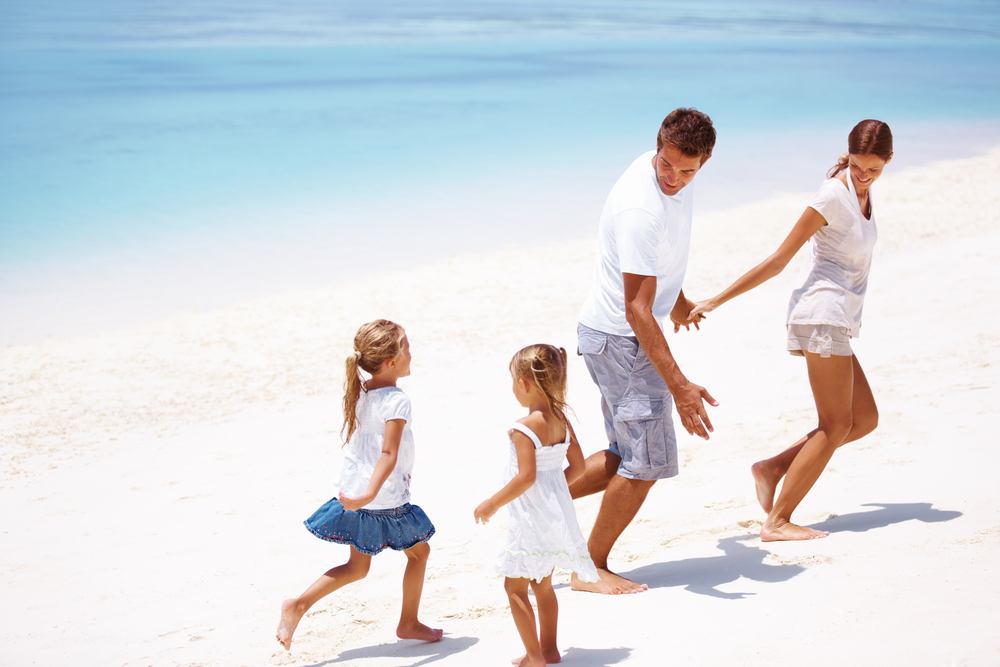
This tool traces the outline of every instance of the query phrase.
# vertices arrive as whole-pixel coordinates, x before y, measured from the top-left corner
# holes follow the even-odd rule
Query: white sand
[[[503,513],[487,527],[473,525],[472,508],[498,487],[507,453],[504,428],[522,413],[510,394],[507,361],[516,348],[542,340],[575,349],[575,317],[589,283],[593,244],[581,243],[453,258],[399,274],[184,316],[133,331],[0,350],[0,611],[0,663],[7,665],[503,665],[521,649],[492,562],[505,529]],[[884,176],[875,189],[880,232],[862,336],[854,345],[881,405],[881,425],[873,435],[840,451],[795,517],[831,531],[830,538],[806,543],[763,544],[748,465],[783,448],[814,424],[803,362],[783,352],[783,316],[793,270],[712,315],[704,329],[668,338],[686,373],[722,402],[711,414],[717,430],[709,443],[681,434],[682,475],[657,486],[612,555],[612,567],[651,587],[645,594],[615,598],[570,592],[559,572],[560,642],[566,665],[994,665],[1000,663],[1000,488],[996,480],[1000,350],[1000,231],[1000,152]],[[418,458],[413,492],[437,526],[422,607],[423,621],[446,630],[445,640],[433,645],[394,639],[404,557],[392,552],[374,559],[370,577],[325,599],[302,621],[289,656],[273,640],[279,603],[346,558],[346,547],[320,542],[300,522],[333,494],[339,460],[341,365],[357,325],[383,315],[406,325],[414,351],[413,375],[401,384],[414,401]],[[775,248],[810,198],[809,192],[698,218],[686,293],[706,298]],[[604,444],[597,394],[578,358],[572,356],[571,394],[586,455]],[[600,499],[577,501],[581,522],[588,533]]]

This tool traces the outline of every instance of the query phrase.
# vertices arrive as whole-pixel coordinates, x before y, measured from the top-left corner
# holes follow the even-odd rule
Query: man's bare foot
[[[297,600],[293,599],[288,599],[283,602],[281,606],[281,615],[276,634],[277,641],[287,650],[290,650],[292,638],[298,624],[305,612],[297,607]]]
[[[397,627],[396,636],[401,639],[414,639],[429,642],[435,642],[441,640],[443,636],[443,629],[433,629],[418,621],[405,624],[402,621]]]
[[[773,503],[777,485],[780,479],[780,475],[778,471],[769,469],[766,460],[757,462],[751,466],[751,470],[755,483],[757,499],[764,511],[769,513],[773,507]]]
[[[556,647],[551,649],[542,649],[542,656],[545,660],[545,664],[553,664],[561,662],[561,653]],[[526,654],[511,660],[511,665],[520,665],[527,658]]]
[[[576,573],[571,574],[571,590],[591,592],[614,595],[641,593],[649,588],[644,584],[638,584],[616,574],[605,568],[599,567],[597,569],[600,578],[599,582],[591,583],[580,581]]]
[[[763,542],[808,540],[823,538],[829,535],[829,531],[820,531],[797,525],[787,521],[779,525],[773,524],[766,520],[761,529],[760,535]]]

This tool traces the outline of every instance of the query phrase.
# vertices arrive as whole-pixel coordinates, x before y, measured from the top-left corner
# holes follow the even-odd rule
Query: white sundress
[[[564,472],[563,466],[570,443],[570,432],[567,427],[566,440],[562,443],[543,447],[532,429],[516,422],[512,428],[526,435],[534,443],[536,460],[536,482],[522,494],[508,504],[510,523],[505,545],[496,561],[496,571],[510,578],[526,578],[540,581],[551,574],[555,567],[574,571],[583,582],[598,582],[599,577],[580,529]],[[516,447],[510,439],[510,458],[505,475],[506,484],[518,473]]]

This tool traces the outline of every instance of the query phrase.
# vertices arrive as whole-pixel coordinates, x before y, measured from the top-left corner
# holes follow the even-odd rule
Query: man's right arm
[[[656,292],[657,277],[623,273],[626,318],[637,338],[641,347],[665,383],[672,396],[683,426],[690,433],[707,439],[713,429],[702,399],[714,406],[718,403],[710,396],[705,388],[691,383],[681,371],[673,357],[664,335],[652,313]]]

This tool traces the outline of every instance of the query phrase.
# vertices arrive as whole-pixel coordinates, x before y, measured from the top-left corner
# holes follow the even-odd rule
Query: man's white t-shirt
[[[652,162],[656,151],[650,151],[637,158],[618,180],[608,197],[600,219],[594,281],[580,314],[579,321],[586,326],[605,333],[623,336],[635,335],[626,319],[623,273],[657,277],[657,287],[652,313],[663,330],[669,325],[668,319],[682,287],[689,255],[693,206],[692,186],[688,184],[675,196],[666,196],[660,188]]]

